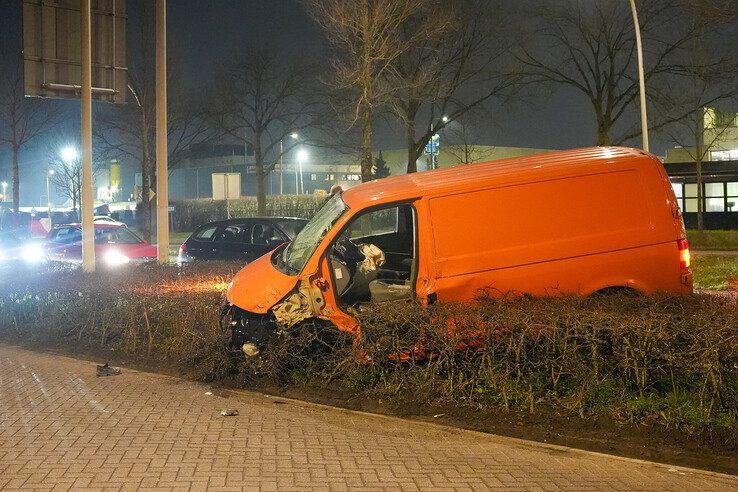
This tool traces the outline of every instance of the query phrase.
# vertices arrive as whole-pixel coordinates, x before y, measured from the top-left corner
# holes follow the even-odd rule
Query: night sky
[[[266,41],[284,49],[296,57],[313,56],[324,56],[325,46],[320,30],[311,20],[297,2],[290,0],[174,0],[169,2],[168,21],[168,41],[170,49],[177,52],[184,76],[194,85],[206,84],[213,71],[250,42]],[[594,117],[582,94],[559,88],[555,92],[492,110],[492,117],[483,130],[477,132],[481,137],[480,144],[545,148],[567,148],[591,145],[595,142]],[[18,52],[20,48],[20,22],[21,0],[0,0],[0,43]],[[381,122],[378,125],[375,145],[377,149],[401,148],[404,142],[398,129]],[[9,155],[0,149],[0,179],[9,179]],[[668,144],[654,135],[653,151],[662,155]],[[44,160],[32,148],[27,153],[28,165],[32,166]],[[130,1],[129,10],[129,23],[135,23],[139,18]],[[70,108],[79,103],[71,102]]]

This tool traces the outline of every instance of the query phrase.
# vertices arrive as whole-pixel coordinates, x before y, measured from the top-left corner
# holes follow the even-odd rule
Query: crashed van
[[[622,288],[649,294],[659,291],[681,294],[693,292],[689,251],[680,210],[663,165],[652,154],[629,148],[604,147],[554,152],[391,177],[362,184],[330,198],[291,243],[282,245],[242,269],[229,285],[224,315],[232,330],[232,345],[252,355],[276,333],[310,320],[323,320],[344,331],[358,333],[360,324],[352,314],[369,302],[415,300],[423,304],[471,301],[482,293],[527,293],[540,296],[568,294],[588,295]]]

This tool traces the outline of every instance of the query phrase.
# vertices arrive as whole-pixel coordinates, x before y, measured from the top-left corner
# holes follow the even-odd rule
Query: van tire
[[[590,297],[603,297],[612,296],[635,297],[639,297],[645,294],[641,291],[632,287],[622,286],[611,286],[596,291],[591,294],[590,293]]]

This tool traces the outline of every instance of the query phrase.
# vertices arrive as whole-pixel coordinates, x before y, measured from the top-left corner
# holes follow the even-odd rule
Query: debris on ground
[[[121,374],[121,370],[119,367],[115,367],[111,366],[107,363],[103,365],[97,365],[96,370],[96,375],[99,377],[119,375]]]
[[[441,413],[433,415],[433,418],[437,418],[445,416],[445,413]]]
[[[232,409],[225,409],[221,411],[221,416],[227,417],[228,416],[238,416],[239,414],[238,410]]]
[[[205,395],[209,396],[212,395],[212,392],[208,391],[204,393],[206,394]]]

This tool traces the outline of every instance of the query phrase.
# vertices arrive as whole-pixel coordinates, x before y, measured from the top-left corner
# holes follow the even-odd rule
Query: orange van
[[[391,177],[363,184],[331,197],[290,244],[283,245],[243,268],[230,284],[223,316],[233,330],[232,344],[252,355],[280,328],[291,327],[311,318],[328,321],[341,330],[358,333],[359,325],[352,311],[364,302],[414,299],[424,304],[473,300],[482,291],[504,293],[511,291],[536,295],[590,294],[615,288],[651,293],[661,291],[682,294],[693,292],[688,245],[678,204],[662,164],[652,155],[636,149],[605,147],[556,152]]]

